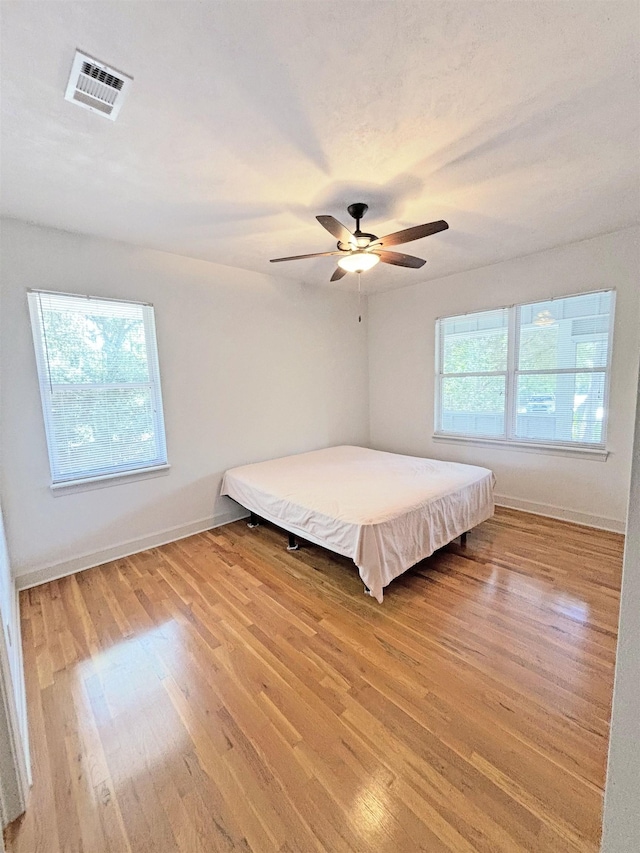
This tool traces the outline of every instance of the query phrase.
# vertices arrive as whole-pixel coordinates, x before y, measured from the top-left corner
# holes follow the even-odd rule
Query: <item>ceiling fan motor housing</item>
[[[348,242],[338,241],[337,246],[340,250],[346,251],[350,251],[355,248],[362,249],[368,248],[370,245],[378,240],[376,235],[361,231],[358,229],[354,231],[352,239]]]

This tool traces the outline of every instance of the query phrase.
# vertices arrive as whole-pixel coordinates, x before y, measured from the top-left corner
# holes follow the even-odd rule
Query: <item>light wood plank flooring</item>
[[[285,534],[265,525],[251,531],[239,522],[33,589],[21,595],[26,674],[35,781],[26,815],[9,828],[6,838],[10,853],[189,853],[231,851],[431,853],[596,851],[598,846],[614,662],[623,537],[507,510],[470,533],[466,548],[454,543],[390,585],[381,606],[367,596],[353,564],[312,545],[287,554]]]

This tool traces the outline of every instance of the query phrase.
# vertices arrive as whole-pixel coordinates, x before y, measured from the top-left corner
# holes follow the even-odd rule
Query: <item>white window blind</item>
[[[167,459],[153,307],[145,304],[31,290],[28,295],[53,485],[166,465]]]
[[[613,291],[601,291],[437,320],[437,365],[436,433],[520,442],[604,448],[606,436],[607,399],[614,304]]]

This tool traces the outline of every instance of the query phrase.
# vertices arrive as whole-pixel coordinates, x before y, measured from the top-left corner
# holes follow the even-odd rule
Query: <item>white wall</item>
[[[627,853],[640,850],[640,586],[640,406],[637,412],[627,532],[621,595],[621,604],[607,778],[603,822],[602,853]]]
[[[369,296],[370,446],[374,448],[489,466],[497,476],[496,492],[506,504],[624,531],[629,487],[640,341],[639,328],[639,228],[632,228],[540,253],[392,291]],[[433,441],[434,361],[434,325],[438,317],[610,287],[617,289],[608,440],[609,457],[606,462],[532,452]]]
[[[2,224],[2,336],[1,345],[2,445],[1,472],[7,535],[13,571],[20,586],[60,572],[84,567],[235,517],[236,505],[218,495],[222,473],[230,466],[341,443],[368,443],[368,419],[366,325],[357,323],[357,299],[347,288],[314,289],[272,277],[123,244],[4,220]],[[149,301],[155,305],[170,471],[169,475],[53,497],[26,297],[29,287]]]

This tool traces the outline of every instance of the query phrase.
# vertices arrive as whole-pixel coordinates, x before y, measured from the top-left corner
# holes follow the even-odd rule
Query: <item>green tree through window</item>
[[[151,306],[59,294],[34,292],[29,295],[53,480],[57,482],[133,470],[166,463],[166,454],[158,372],[153,311]]]

